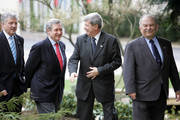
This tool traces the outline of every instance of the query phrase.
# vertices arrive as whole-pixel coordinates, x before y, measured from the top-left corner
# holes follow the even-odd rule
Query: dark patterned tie
[[[96,39],[97,38],[92,37],[91,41],[92,45],[92,49],[93,55],[94,55],[96,48],[96,41],[95,43]]]
[[[153,40],[148,41],[151,43],[151,47],[153,52],[153,54],[155,57],[157,63],[161,66],[162,62],[161,63],[161,58],[157,48],[155,45]]]

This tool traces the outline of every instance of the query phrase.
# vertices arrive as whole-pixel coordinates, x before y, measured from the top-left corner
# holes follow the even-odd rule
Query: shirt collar
[[[48,36],[48,38],[53,46],[57,43]],[[59,41],[58,42],[59,44]]]
[[[9,39],[10,36],[4,29],[3,32],[4,33],[6,38]]]
[[[155,36],[152,40],[155,42],[157,42],[157,38]],[[145,39],[148,43],[150,40],[146,38]]]
[[[95,36],[93,37],[96,38],[97,42],[98,41],[100,37],[101,31]]]

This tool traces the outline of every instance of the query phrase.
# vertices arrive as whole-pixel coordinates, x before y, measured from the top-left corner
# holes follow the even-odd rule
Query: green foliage
[[[22,115],[20,118],[20,119],[25,120],[51,120],[49,119],[57,120],[61,120],[62,117],[63,119],[64,113],[63,111],[59,111],[56,113],[50,113],[46,114],[48,113],[44,114],[36,114]]]
[[[6,113],[0,112],[0,120],[19,120],[20,116],[20,114],[14,112],[10,112]]]
[[[12,112],[17,108],[15,107],[21,104],[23,100],[23,96],[19,96],[21,97],[14,97],[8,101],[6,101],[0,102],[0,120],[18,120],[20,118],[20,114],[18,113]],[[11,111],[9,112],[3,112],[5,111]]]
[[[127,104],[125,104],[121,102],[115,102],[115,106],[118,112],[118,116],[119,120],[132,120],[132,107]]]
[[[64,95],[61,106],[61,111],[66,111],[65,115],[68,116],[72,116],[76,114],[76,110],[77,102],[75,98],[74,94],[66,94],[68,95]]]
[[[14,97],[8,101],[6,101],[0,102],[0,112],[7,111],[13,111],[17,108],[15,107],[19,105],[22,103],[23,99],[23,97],[21,96],[19,97]]]
[[[96,101],[95,100],[93,112],[94,116],[99,116],[97,115],[103,116],[103,112],[102,105]]]
[[[159,28],[158,35],[163,37],[171,41],[180,41],[180,31],[179,31],[173,27],[173,25],[171,21],[170,15],[165,15],[167,16],[159,16],[158,20],[159,18]]]
[[[35,111],[36,113],[36,108],[35,101],[30,98],[30,89],[28,89],[28,92],[24,93],[23,96],[23,106],[26,112],[27,111]]]

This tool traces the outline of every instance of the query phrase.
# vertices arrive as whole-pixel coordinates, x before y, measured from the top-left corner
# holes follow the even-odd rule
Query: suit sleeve
[[[126,47],[125,52],[124,59],[123,72],[123,76],[126,92],[126,94],[132,93],[136,93],[136,89],[134,88],[136,88],[135,83],[135,57],[134,52],[132,46],[128,44]]]
[[[41,51],[40,46],[34,45],[35,46],[31,46],[33,47],[31,48],[29,56],[25,66],[25,75],[27,82],[27,86],[30,87],[31,80],[34,74],[37,69],[39,64],[40,64],[41,56]]]
[[[170,46],[169,44],[170,48],[170,53],[171,57],[170,55],[171,60],[170,64],[171,62],[170,69],[170,79],[174,88],[175,91],[180,91],[180,81],[178,72],[176,64],[174,59],[172,47],[170,42]]]
[[[68,65],[68,67],[70,75],[72,74],[70,73],[77,72],[78,64],[78,63],[80,59],[80,57],[79,53],[80,55],[79,51],[80,53],[79,46],[79,41],[77,38],[77,41],[75,45],[73,53],[69,60]]]
[[[120,51],[117,41],[117,39],[114,39],[113,42],[111,50],[111,55],[109,56],[113,56],[109,59],[111,59],[110,62],[109,62],[102,66],[98,67],[98,70],[99,74],[106,74],[113,71],[119,67],[122,63]]]

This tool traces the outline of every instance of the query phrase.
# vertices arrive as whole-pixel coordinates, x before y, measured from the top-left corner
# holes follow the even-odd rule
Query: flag
[[[58,0],[54,0],[54,5],[57,9],[59,2],[58,4]]]
[[[19,3],[22,3],[22,0],[19,0]]]
[[[93,0],[87,0],[87,4],[91,2]]]

